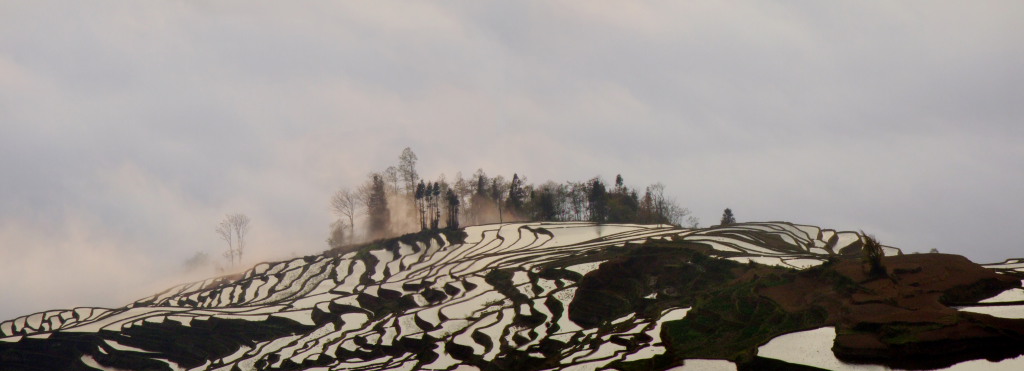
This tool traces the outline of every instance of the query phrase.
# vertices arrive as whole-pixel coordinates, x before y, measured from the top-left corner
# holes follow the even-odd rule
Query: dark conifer
[[[594,178],[591,182],[590,191],[588,197],[591,221],[599,223],[606,222],[608,213],[607,208],[607,194],[605,186],[599,178]]]
[[[731,210],[732,209],[726,208],[723,213],[722,219],[721,220],[720,225],[726,225],[735,224],[736,220]]]
[[[426,222],[425,217],[426,213],[425,206],[426,206],[425,199],[425,185],[422,180],[416,185],[415,196],[415,201],[418,213],[419,213],[419,219],[421,227],[421,230],[426,230]]]
[[[379,237],[387,235],[390,230],[390,212],[388,208],[384,179],[378,174],[372,174],[371,187],[367,201],[367,208],[369,219],[369,231],[371,236]]]
[[[525,189],[523,185],[523,180],[515,173],[509,186],[508,198],[506,202],[506,209],[510,213],[519,215],[518,214],[522,211],[526,197]]]
[[[460,201],[458,196],[456,193],[449,189],[447,195],[447,205],[448,213],[447,228],[451,229],[455,229],[459,227],[459,209]]]

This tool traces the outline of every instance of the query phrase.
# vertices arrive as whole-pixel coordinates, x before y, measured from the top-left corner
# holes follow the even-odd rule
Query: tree
[[[227,214],[215,230],[227,244],[227,251],[224,255],[231,266],[241,262],[245,246],[245,237],[249,229],[250,219],[243,214]]]
[[[345,229],[346,229],[345,220],[338,219],[333,223],[331,225],[331,232],[330,236],[327,241],[328,245],[332,248],[337,248],[343,246],[346,240]]]
[[[450,189],[447,192],[447,210],[448,214],[447,223],[447,228],[451,229],[455,229],[459,227],[459,211],[460,199],[456,192]]]
[[[516,214],[521,212],[526,198],[526,194],[524,185],[525,177],[521,178],[515,173],[509,185],[508,198],[506,201],[506,209],[509,213]]]
[[[404,182],[405,190],[408,194],[412,194],[414,191],[419,177],[416,171],[415,166],[417,161],[417,157],[409,147],[406,147],[399,157],[399,161],[400,161],[398,169],[399,174]]]
[[[616,186],[615,192],[611,193],[607,195],[607,221],[611,223],[628,223],[637,221],[640,201],[636,192],[629,192],[622,184]]]
[[[435,230],[439,228],[441,216],[440,200],[441,196],[441,187],[440,182],[436,182],[429,188],[430,204],[432,212],[431,219],[431,229]]]
[[[368,227],[369,235],[373,237],[381,237],[390,232],[390,215],[384,181],[381,175],[376,173],[371,175],[366,205],[369,222]]]
[[[503,196],[505,194],[508,187],[508,183],[506,183],[503,177],[499,175],[491,179],[491,187],[490,192],[492,200],[496,205],[498,215],[499,223],[503,223],[502,206],[501,208]]]
[[[419,215],[419,219],[421,230],[426,230],[426,218],[425,220],[426,212],[425,208],[426,206],[426,186],[422,180],[417,184],[414,196],[415,202],[417,210]]]
[[[364,200],[360,197],[358,193],[347,189],[339,189],[334,195],[331,200],[331,210],[340,218],[344,218],[348,220],[347,225],[350,231],[350,235],[354,235],[354,219],[358,216],[363,205]]]
[[[385,181],[388,185],[388,190],[387,188],[389,194],[399,194],[399,182],[400,178],[398,169],[394,166],[390,166],[385,169],[382,175]]]
[[[469,215],[467,216],[472,224],[480,224],[484,222],[483,218],[490,209],[490,205],[491,199],[488,187],[490,181],[486,174],[482,169],[478,169],[474,174],[470,182],[472,186],[472,194],[470,197]]]
[[[569,217],[565,220],[578,221],[589,220],[589,210],[588,197],[590,193],[590,183],[586,182],[567,182],[567,189],[568,194],[567,198],[569,203],[568,207]]]
[[[569,211],[562,208],[565,203],[565,186],[553,182],[549,182],[540,186],[535,192],[534,197],[531,197],[531,208],[533,211],[533,220],[544,221],[551,221],[564,220],[569,217]]]
[[[595,177],[591,181],[588,197],[588,203],[590,211],[590,221],[601,223],[606,222],[608,214],[608,199],[606,189],[604,184],[600,179]]]
[[[886,276],[887,274],[886,270],[882,263],[882,257],[884,256],[884,252],[880,243],[874,236],[868,235],[861,231],[861,233],[864,237],[864,241],[862,249],[862,260],[868,267],[868,275],[873,278],[880,278]]]
[[[687,209],[678,205],[675,201],[664,194],[664,185],[660,183],[655,183],[648,187],[643,198],[640,201],[638,215],[638,219],[643,223],[662,223],[680,225],[684,219],[692,226],[700,222],[695,218],[687,218],[691,212]]]
[[[474,189],[471,181],[464,178],[461,172],[457,172],[455,180],[454,189],[459,199],[460,215],[466,216],[466,212],[468,203],[473,193]]]
[[[736,220],[730,208],[726,208],[723,213],[722,219],[721,220],[720,225],[726,225],[735,224]]]
[[[436,199],[434,193],[434,188],[436,183],[427,182],[423,190],[422,197],[424,205],[424,212],[426,217],[424,222],[423,229],[426,230],[427,228],[436,229],[435,211],[436,205]]]

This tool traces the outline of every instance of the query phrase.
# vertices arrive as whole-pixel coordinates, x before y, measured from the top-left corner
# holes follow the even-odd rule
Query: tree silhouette
[[[439,228],[440,218],[441,213],[439,204],[441,193],[440,182],[436,182],[427,188],[431,211],[431,229],[435,230]]]
[[[521,178],[515,173],[509,185],[508,198],[506,202],[506,210],[512,214],[518,214],[522,211],[526,197],[526,194],[524,186],[524,182],[525,178]]]
[[[608,212],[607,192],[604,183],[598,178],[592,178],[588,198],[590,213],[590,220],[594,222],[601,223],[605,222],[607,218]]]
[[[460,199],[456,192],[450,189],[449,189],[447,193],[447,209],[448,211],[447,228],[451,229],[455,229],[459,227],[459,211]]]
[[[414,196],[417,210],[419,215],[419,219],[421,230],[426,230],[426,218],[425,220],[426,212],[426,186],[422,180],[417,184]]]
[[[359,215],[364,200],[359,196],[358,192],[354,192],[348,189],[341,189],[335,193],[331,200],[331,209],[338,217],[348,219],[347,227],[349,227],[350,235],[354,235],[354,223],[355,217]]]
[[[726,225],[735,224],[736,220],[730,208],[726,208],[723,213],[720,223],[720,225]]]
[[[864,237],[864,244],[862,248],[862,260],[868,267],[868,273],[870,277],[879,278],[886,276],[887,274],[886,270],[882,263],[882,257],[884,256],[884,252],[880,243],[874,236],[868,235],[861,231],[861,233]]]
[[[372,173],[369,179],[354,192],[339,191],[332,200],[331,207],[345,223],[336,222],[348,228],[348,233],[338,234],[332,229],[333,234],[350,238],[355,235],[354,226],[359,208],[352,205],[365,206],[368,236],[376,239],[388,233],[410,232],[402,229],[414,226],[418,217],[420,230],[439,229],[443,223],[447,227],[463,224],[503,223],[506,216],[517,220],[548,221],[590,221],[598,223],[622,223],[669,224],[680,225],[685,221],[690,228],[697,228],[698,220],[665,193],[665,186],[660,183],[651,184],[642,194],[625,184],[622,174],[615,174],[614,185],[604,183],[599,176],[586,181],[548,182],[539,186],[527,183],[526,178],[515,172],[509,182],[501,176],[488,177],[481,167],[471,177],[465,178],[459,172],[452,184],[446,182],[443,174],[434,182],[425,182],[416,171],[417,156],[407,146],[399,157],[399,164],[378,173]],[[728,208],[723,218],[723,224],[735,223],[735,219]],[[413,207],[408,207],[406,201],[412,202]]]
[[[534,214],[533,216],[534,220],[545,221],[555,221],[560,219],[562,212],[560,206],[560,186],[553,183],[549,183],[541,186],[535,193],[535,196],[531,198],[533,205]]]
[[[503,223],[502,206],[503,196],[507,187],[503,177],[499,175],[491,179],[491,195],[492,199],[496,206],[498,215],[499,223]]]
[[[369,222],[368,228],[371,236],[378,237],[386,235],[390,230],[390,212],[388,208],[387,199],[384,180],[380,174],[372,174],[370,187],[366,205]]]
[[[245,237],[249,229],[250,219],[243,214],[228,214],[220,223],[216,229],[216,231],[227,244],[227,251],[224,255],[232,266],[241,261],[245,246]]]
[[[397,170],[401,178],[404,182],[405,190],[408,194],[412,194],[414,191],[419,177],[416,171],[415,166],[417,161],[417,157],[409,147],[406,147],[399,157],[400,162]]]
[[[344,220],[340,219],[331,224],[331,231],[330,236],[327,240],[328,245],[332,248],[337,248],[343,246],[346,240],[345,230],[347,226]]]

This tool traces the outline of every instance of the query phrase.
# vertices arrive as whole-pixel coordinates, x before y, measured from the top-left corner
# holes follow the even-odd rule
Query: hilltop
[[[390,370],[474,368],[484,370],[570,369],[833,369],[849,367],[844,361],[904,368],[940,368],[987,359],[1018,363],[1024,347],[1024,290],[1020,289],[1024,260],[982,266],[952,254],[902,254],[898,248],[883,247],[883,275],[870,275],[861,259],[864,235],[784,222],[737,224],[700,229],[658,225],[533,222],[498,224],[417,233],[357,246],[338,247],[319,255],[257,265],[240,275],[181,285],[120,308],[81,308],[43,312],[0,323],[0,364],[6,370],[101,369],[293,370],[297,369]]]

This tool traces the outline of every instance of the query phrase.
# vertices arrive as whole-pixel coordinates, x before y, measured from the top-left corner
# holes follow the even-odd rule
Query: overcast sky
[[[181,262],[201,250],[218,257],[223,247],[213,228],[226,213],[243,212],[253,219],[249,261],[322,252],[332,218],[326,203],[334,190],[363,182],[367,173],[394,164],[407,145],[419,156],[419,173],[431,177],[483,168],[489,175],[525,174],[531,182],[577,180],[620,173],[637,188],[658,181],[705,225],[716,224],[724,208],[731,207],[740,221],[785,221],[873,233],[883,242],[911,252],[934,248],[984,262],[1024,256],[1024,21],[1024,2],[851,1],[727,2],[447,2],[95,1],[10,1],[0,3],[0,320],[41,310],[85,306],[117,307],[181,281]]]

